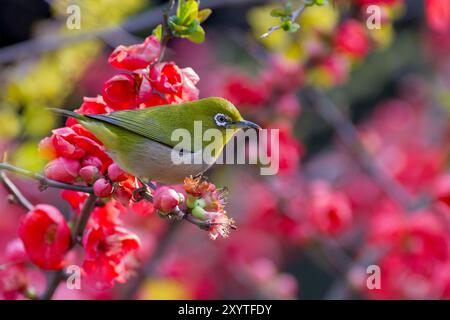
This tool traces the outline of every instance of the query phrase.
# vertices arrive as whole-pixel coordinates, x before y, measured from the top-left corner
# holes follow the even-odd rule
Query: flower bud
[[[157,189],[154,196],[154,207],[158,210],[164,213],[168,213],[172,211],[184,200],[184,196],[178,193],[173,189],[169,187],[162,187]]]
[[[83,167],[79,170],[79,174],[83,180],[84,181],[88,184],[92,184],[99,176],[99,171],[97,167],[91,165]]]
[[[51,137],[46,137],[40,141],[38,147],[38,151],[40,156],[45,159],[50,160],[54,159],[56,156],[56,151],[53,145]]]
[[[94,192],[95,195],[102,198],[105,197],[107,197],[111,195],[113,191],[113,187],[111,183],[104,178],[100,178],[95,182],[93,186]]]
[[[45,175],[47,178],[63,182],[69,183],[73,182],[78,175],[79,167],[80,169],[80,164],[77,160],[69,159],[63,157],[59,157],[49,162],[46,166],[44,170]]]
[[[31,261],[39,267],[46,270],[55,270],[63,267],[63,261],[65,254],[69,248],[71,240],[71,233],[68,224],[60,212],[53,206],[43,204],[39,204],[24,217],[19,227],[18,234],[24,245],[26,251]]]
[[[85,158],[84,158],[82,162],[83,167],[88,166],[94,166],[99,170],[101,170],[103,166],[103,165],[102,161],[97,157],[93,156],[89,156]]]
[[[112,182],[120,182],[125,180],[129,177],[128,176],[115,162],[108,167],[108,175]]]
[[[205,209],[200,206],[195,206],[192,210],[192,215],[197,218],[201,220],[208,220],[208,213]]]

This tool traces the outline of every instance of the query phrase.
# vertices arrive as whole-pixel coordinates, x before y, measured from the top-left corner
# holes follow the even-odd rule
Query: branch
[[[330,99],[320,92],[312,88],[308,88],[303,91],[305,97],[316,112],[332,126],[338,136],[346,146],[353,154],[357,161],[361,166],[387,196],[404,207],[408,211],[416,208],[416,203],[410,193],[396,180],[374,160],[363,144],[360,138],[357,130],[351,121],[347,119],[343,113],[334,105]]]
[[[289,19],[291,22],[295,22],[300,15],[301,14],[303,13],[306,8],[306,4],[302,4],[302,5],[290,14]],[[277,30],[281,29],[282,27],[281,23],[280,25],[276,25],[269,28],[267,32],[260,36],[260,38],[265,38],[267,37]]]
[[[46,288],[44,292],[39,298],[39,300],[51,300],[56,291],[60,283],[65,279],[65,275],[63,269],[61,269],[50,273],[49,276],[48,282]]]
[[[163,12],[162,34],[160,56],[159,54],[158,62],[161,62],[164,56],[167,45],[172,36],[169,26],[169,19],[170,13],[173,8],[175,1],[173,0],[169,0],[169,4],[165,10]]]
[[[86,226],[92,212],[95,208],[95,207],[98,197],[93,194],[90,194],[88,198],[84,204],[79,217],[75,226],[72,236],[72,240],[73,246],[75,243],[79,243],[81,239]]]
[[[95,207],[96,202],[98,198],[94,195],[90,194],[88,198],[85,202],[75,225],[72,232],[72,242],[71,247],[73,247],[76,243],[80,243],[82,236],[88,221]],[[65,274],[63,269],[50,273],[50,278],[44,293],[40,296],[39,300],[51,300],[59,285],[65,278]]]
[[[92,187],[69,184],[49,179],[42,175],[22,168],[16,167],[8,163],[4,162],[0,162],[0,170],[6,170],[14,173],[19,175],[26,176],[33,179],[39,181],[40,185],[39,189],[42,191],[49,187],[60,189],[64,189],[83,192],[92,194],[94,192]]]
[[[6,188],[10,193],[16,202],[27,210],[29,211],[33,209],[34,206],[32,204],[21,192],[13,182],[8,178],[4,172],[0,171],[0,180]]]

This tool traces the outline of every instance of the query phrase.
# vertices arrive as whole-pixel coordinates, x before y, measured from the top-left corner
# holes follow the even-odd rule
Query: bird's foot
[[[153,201],[153,197],[148,187],[145,184],[141,187],[133,190],[132,195],[132,200],[135,202],[139,202],[143,200],[146,200],[151,202]]]

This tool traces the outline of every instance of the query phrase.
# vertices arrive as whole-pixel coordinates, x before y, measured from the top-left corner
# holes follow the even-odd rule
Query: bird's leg
[[[155,189],[153,184],[151,185],[150,185],[146,183],[141,179],[136,177],[136,185],[138,185],[138,181],[140,182],[142,186],[133,190],[132,197],[133,201],[138,202],[139,202],[145,199],[151,202],[153,201],[153,197],[149,188]]]

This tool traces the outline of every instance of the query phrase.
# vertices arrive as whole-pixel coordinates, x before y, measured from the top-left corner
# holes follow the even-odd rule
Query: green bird
[[[79,123],[96,136],[104,145],[108,154],[123,170],[140,178],[145,178],[165,184],[174,184],[182,182],[185,177],[198,175],[206,171],[217,159],[223,148],[237,131],[244,128],[261,129],[257,124],[243,119],[237,108],[228,100],[217,97],[212,97],[174,105],[165,105],[144,109],[127,110],[114,112],[106,114],[79,114],[71,111],[60,109],[49,109],[55,112],[77,119]],[[214,149],[208,161],[180,163],[181,157],[191,159],[203,153],[203,149],[209,145]],[[202,136],[194,135],[200,123],[202,132],[211,129],[217,129],[221,134],[220,139],[210,139],[213,141],[205,141]],[[171,137],[176,129],[181,129],[195,139],[181,143]]]

